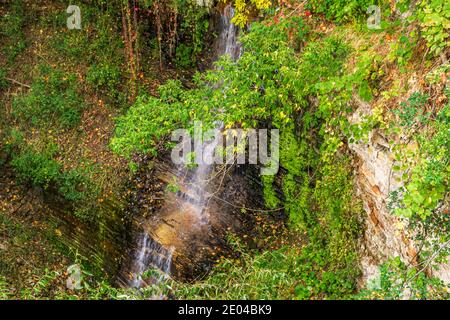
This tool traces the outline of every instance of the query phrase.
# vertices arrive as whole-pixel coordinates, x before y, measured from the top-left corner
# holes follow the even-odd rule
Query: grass
[[[30,125],[39,127],[52,126],[59,126],[67,128],[72,127],[78,124],[80,120],[81,112],[83,108],[83,102],[78,92],[74,76],[60,70],[45,65],[41,65],[37,68],[39,74],[32,84],[29,92],[16,98],[13,102],[13,114],[18,121],[27,121]]]
[[[19,54],[23,52],[27,46],[23,29],[26,21],[26,16],[21,1],[17,1],[12,2],[9,12],[0,18],[0,35],[4,40],[4,45],[2,49],[3,53],[6,57],[6,61],[8,65],[11,65]]]
[[[254,300],[267,299],[293,299],[297,296],[295,290],[302,271],[300,264],[300,248],[285,247],[280,249],[272,251],[267,251],[253,255],[247,252],[241,252],[241,257],[237,260],[225,260],[218,266],[214,269],[213,273],[204,280],[191,284],[175,284],[175,293],[179,299],[223,299],[227,300],[250,299]]]

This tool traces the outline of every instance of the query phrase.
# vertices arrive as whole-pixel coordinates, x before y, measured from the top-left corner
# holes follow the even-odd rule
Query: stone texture
[[[378,271],[376,267],[387,259],[399,256],[406,263],[416,264],[417,250],[406,227],[407,223],[404,219],[391,214],[387,208],[387,203],[390,192],[398,189],[401,185],[396,179],[399,174],[393,171],[393,156],[386,137],[376,129],[369,134],[368,142],[360,142],[349,145],[356,158],[356,181],[357,191],[363,202],[364,208],[367,214],[365,218],[365,234],[361,246],[361,264],[363,271],[361,284],[373,281],[378,275]],[[355,102],[358,107],[351,120],[355,122],[361,121],[361,116],[371,112],[370,105],[356,98]],[[450,284],[450,259],[449,263],[442,265],[440,270],[432,273]]]

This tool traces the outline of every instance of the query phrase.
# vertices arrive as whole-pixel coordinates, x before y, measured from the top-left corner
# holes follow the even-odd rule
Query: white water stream
[[[213,167],[211,159],[214,157],[216,141],[207,141],[200,145],[202,146],[203,161],[197,166],[188,182],[185,185],[185,189],[177,193],[176,197],[179,204],[178,211],[182,214],[188,214],[195,215],[200,225],[208,222],[207,211],[205,210],[208,200],[207,183],[212,171]],[[130,271],[132,275],[129,286],[138,288],[146,284],[142,281],[142,274],[150,268],[156,268],[166,275],[170,275],[174,247],[165,248],[152,238],[146,230],[142,230],[144,231],[139,235],[137,247]],[[221,16],[220,23],[220,31],[218,39],[217,51],[217,57],[225,54],[229,55],[232,60],[236,60],[240,57],[242,49],[238,39],[238,28],[231,21],[234,15],[234,10],[231,6],[227,6]],[[178,177],[181,181],[187,169],[184,167],[178,170]]]

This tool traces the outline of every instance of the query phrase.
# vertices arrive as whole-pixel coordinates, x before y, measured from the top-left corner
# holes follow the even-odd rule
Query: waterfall
[[[170,274],[170,270],[174,248],[167,249],[162,246],[151,238],[148,233],[144,231],[139,237],[138,249],[134,258],[134,263],[131,271],[133,275],[133,277],[130,282],[130,286],[138,288],[144,284],[142,277],[142,274],[152,267],[160,270],[163,274],[168,275]]]
[[[202,150],[195,150],[197,154],[199,151],[202,155],[202,159],[195,170],[190,182],[188,194],[193,195],[197,201],[189,203],[189,206],[193,206],[194,209],[199,216],[199,222],[206,223],[208,219],[206,210],[204,210],[207,205],[208,195],[207,185],[213,167],[215,151],[218,143],[219,142],[214,139],[198,143]],[[220,33],[218,39],[218,48],[217,57],[224,55],[228,55],[230,59],[234,61],[238,60],[242,53],[242,47],[238,40],[239,28],[231,22],[235,14],[235,9],[230,5],[225,6],[224,12],[220,18]],[[215,128],[219,131],[223,129],[223,123],[216,123]]]
[[[192,214],[196,216],[197,224],[202,225],[208,223],[208,217],[205,209],[208,201],[207,182],[213,168],[213,159],[217,142],[214,140],[209,140],[200,144],[203,160],[197,167],[187,181],[182,181],[187,169],[184,165],[177,168],[177,179],[179,184],[185,184],[185,190],[177,192],[175,196],[179,204],[177,209],[180,214]],[[128,284],[132,287],[138,288],[146,284],[142,281],[142,274],[150,268],[155,268],[159,270],[164,274],[169,276],[175,247],[165,248],[151,237],[148,232],[144,230],[138,237],[137,249],[135,253],[130,272],[132,277]],[[220,18],[220,31],[218,41],[217,57],[225,54],[229,55],[232,60],[237,60],[241,54],[241,46],[238,40],[238,28],[231,21],[234,15],[234,9],[229,5],[225,9]],[[215,127],[220,130],[221,124]]]
[[[238,60],[242,53],[242,45],[238,41],[239,28],[231,22],[231,21],[235,14],[234,8],[230,5],[224,8],[224,12],[221,16],[220,21],[220,33],[218,39],[218,58],[222,55],[227,55],[234,61]]]

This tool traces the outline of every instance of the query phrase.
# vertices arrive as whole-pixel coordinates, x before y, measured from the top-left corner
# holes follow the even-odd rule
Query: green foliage
[[[51,270],[47,268],[33,278],[29,286],[22,288],[9,297],[16,299],[31,300],[45,300],[49,299],[56,300],[107,299],[118,299],[117,295],[120,290],[114,288],[107,284],[104,280],[98,281],[93,281],[93,275],[77,258],[76,264],[80,266],[81,272],[81,289],[77,290],[71,290],[66,287],[66,282],[69,275],[63,270]],[[8,286],[5,282],[5,293],[9,290]],[[0,280],[0,291],[2,285]]]
[[[235,15],[232,20],[233,23],[242,28],[248,23],[251,10],[255,10],[262,11],[269,9],[272,5],[273,1],[269,0],[234,0],[233,5],[235,9]],[[227,2],[227,0],[220,0],[223,2]]]
[[[11,165],[14,169],[19,182],[47,189],[51,187],[56,189],[60,195],[70,202],[82,204],[87,208],[87,204],[83,202],[89,197],[96,197],[98,193],[97,187],[92,182],[92,167],[84,164],[69,170],[63,170],[62,165],[54,159],[58,151],[57,145],[49,144],[39,150],[26,144],[20,132],[12,131],[8,142],[6,143],[5,150],[12,156]],[[80,214],[80,218],[88,218],[86,214]]]
[[[427,44],[431,51],[436,54],[440,53],[444,49],[449,46],[450,22],[450,3],[445,1],[437,0],[423,0],[418,2],[416,15],[420,23],[421,31],[422,35],[427,42]]]
[[[269,209],[274,209],[278,207],[280,203],[280,201],[275,192],[272,186],[274,180],[274,176],[272,175],[265,175],[261,177],[261,179],[263,183],[263,193],[266,207],[271,208]]]
[[[136,152],[156,154],[161,142],[172,130],[179,128],[190,119],[188,109],[180,107],[177,92],[181,93],[180,83],[176,82],[171,82],[159,88],[162,99],[158,99],[153,97],[139,97],[135,103],[128,111],[126,115],[118,118],[116,124],[115,136],[111,142],[111,146],[112,150],[129,158]],[[167,97],[168,101],[174,102],[174,104],[168,104],[163,100],[166,96],[166,89],[173,93],[173,98]]]
[[[449,146],[448,133],[450,129],[449,124],[449,105],[446,105],[435,117],[431,111],[426,112],[426,102],[428,102],[428,96],[419,93],[415,93],[408,99],[407,103],[403,103],[401,108],[395,112],[399,116],[400,120],[399,125],[406,128],[402,130],[410,134],[415,132],[417,128],[429,124],[429,130],[416,135],[415,138],[420,147],[416,152],[415,157],[419,159],[412,169],[410,175],[403,175],[407,183],[403,190],[403,199],[395,213],[411,218],[417,216],[424,220],[433,215],[433,213],[440,204],[447,196],[449,183],[448,179],[450,171],[448,166],[450,161],[448,150]],[[402,156],[406,155],[400,151],[397,157],[397,161],[402,161]],[[402,166],[396,166],[394,170],[402,170]]]
[[[59,272],[46,269],[44,275],[39,279],[35,282],[32,288],[25,288],[21,294],[21,298],[28,300],[32,299],[36,297],[43,297],[48,296],[53,289],[55,283],[60,276]]]
[[[41,26],[59,30],[51,44],[56,50],[59,55],[64,57],[66,62],[80,63],[80,57],[83,57],[85,62],[92,64],[119,64],[122,60],[120,55],[123,44],[120,34],[120,29],[121,24],[120,17],[117,13],[118,8],[113,7],[118,3],[111,1],[103,6],[95,6],[82,3],[78,4],[82,13],[82,26],[81,30],[73,30],[67,32],[66,22],[67,14],[63,11],[56,11],[42,17]]]
[[[30,183],[35,186],[46,188],[50,186],[58,186],[58,190],[63,197],[70,201],[76,201],[83,200],[86,195],[83,190],[90,189],[90,182],[85,171],[78,168],[63,172],[61,166],[57,161],[53,160],[54,153],[54,149],[50,150],[45,150],[41,153],[37,152],[30,147],[24,147],[22,151],[13,157],[11,164],[15,170],[19,181],[23,183]]]
[[[43,153],[38,153],[28,146],[20,154],[13,158],[11,164],[16,171],[19,181],[23,183],[31,183],[32,185],[39,186],[46,188],[51,184],[55,183],[59,178],[61,166],[51,158],[53,155],[53,151],[47,151]]]
[[[426,41],[431,53],[435,54],[439,54],[449,45],[450,23],[450,6],[447,2],[440,0],[422,0],[417,2],[407,20],[411,23],[418,21],[420,28],[420,34]],[[328,20],[334,20],[337,22],[345,22],[357,20],[364,20],[367,15],[367,10],[370,5],[376,5],[380,7],[382,14],[389,18],[389,2],[380,0],[354,0],[350,1],[344,0],[310,0],[307,5],[313,12],[324,14]],[[415,45],[419,39],[419,35],[417,31],[408,31],[408,34],[404,33],[392,46],[393,51],[392,55],[397,59],[400,67],[404,68],[412,56]],[[403,13],[409,10],[411,1],[406,0],[396,2],[396,9]],[[382,17],[382,26],[390,23],[384,20],[388,20]],[[396,25],[396,21],[390,24]]]
[[[116,65],[111,64],[106,62],[99,64],[95,64],[89,67],[87,72],[86,81],[91,85],[94,90],[107,95],[113,98],[117,97],[118,95],[117,89],[120,84],[121,78],[121,72],[120,68]]]
[[[17,97],[13,102],[13,113],[16,118],[22,121],[27,121],[35,126],[44,126],[55,125],[65,127],[70,127],[76,125],[80,119],[80,113],[83,107],[83,103],[77,91],[75,81],[75,76],[71,74],[66,74],[58,70],[45,66],[41,66],[39,70],[39,75],[33,82],[30,90],[27,94]]]
[[[354,292],[359,272],[357,262],[356,245],[361,232],[360,217],[362,210],[354,196],[351,169],[348,159],[336,155],[332,165],[324,165],[316,174],[318,176],[314,187],[310,186],[312,181],[308,176],[303,175],[305,181],[297,183],[289,176],[284,179],[285,206],[291,218],[293,224],[299,226],[308,233],[309,244],[302,249],[302,283],[296,288],[299,298],[324,297],[344,297]]]
[[[204,281],[191,284],[174,283],[168,284],[174,287],[179,297],[183,299],[229,299],[233,300],[246,299],[292,299],[295,284],[298,283],[302,268],[299,248],[284,248],[273,251],[267,251],[252,255],[240,247],[240,256],[239,260],[225,260],[215,267],[211,275]]]
[[[9,86],[9,84],[7,80],[5,79],[7,71],[3,68],[0,68],[0,90],[5,89]]]
[[[120,105],[123,97],[122,92],[125,87],[122,83],[123,55],[123,44],[119,27],[121,23],[120,18],[117,14],[117,2],[108,2],[96,7],[91,5],[79,4],[82,15],[82,29],[66,31],[66,24],[67,14],[63,11],[52,12],[40,21],[40,25],[44,28],[48,28],[53,32],[57,30],[50,42],[50,46],[54,49],[53,54],[62,60],[64,67],[71,66],[81,70],[91,91],[108,98],[106,102],[116,105]]]
[[[362,291],[354,298],[373,299],[425,299],[429,300],[434,299],[447,299],[450,297],[448,292],[449,286],[444,285],[442,281],[436,278],[427,276],[424,272],[408,266],[397,257],[386,262],[380,266],[380,272],[379,285],[374,288]]]
[[[412,24],[419,24],[420,36],[425,39],[427,45],[433,55],[441,53],[449,45],[450,19],[450,5],[444,1],[438,0],[421,0],[414,4],[407,21]],[[410,27],[408,33],[404,32],[397,42],[393,44],[393,53],[398,59],[399,65],[402,69],[411,58],[413,50],[419,39],[419,33],[415,30],[411,31]],[[409,10],[410,0],[402,0],[397,3],[396,7],[400,12],[404,13]]]
[[[194,60],[192,59],[196,57],[197,56],[193,54],[193,48],[190,46],[186,45],[182,43],[182,44],[178,45],[176,49],[176,62],[178,66],[182,68],[186,68],[192,66]]]
[[[205,37],[208,33],[209,26],[208,13],[207,9],[196,5],[195,1],[180,1],[185,2],[180,5],[183,7],[181,24],[178,31],[181,43],[176,48],[175,59],[176,57],[176,62],[179,67],[186,68],[194,65],[197,60],[199,55],[203,49],[205,44]]]
[[[5,56],[8,64],[12,64],[17,56],[26,48],[26,43],[23,28],[25,24],[25,19],[26,19],[22,2],[20,0],[16,0],[11,3],[10,12],[2,16],[0,20],[0,37],[2,37],[2,45],[6,45],[2,49]],[[4,38],[5,42],[3,42]]]
[[[323,98],[317,113],[306,112],[304,116],[310,116],[307,125],[328,119],[341,112],[328,97],[330,93],[345,89],[342,99],[349,99],[356,81],[352,78],[341,77],[342,61],[348,51],[340,39],[331,38],[311,43],[305,50],[301,63],[295,58],[297,54],[289,45],[288,31],[297,30],[302,26],[301,19],[284,20],[277,25],[254,24],[250,33],[241,39],[245,48],[243,55],[236,64],[224,58],[218,63],[221,67],[203,74],[198,74],[194,79],[197,86],[191,90],[184,90],[173,82],[161,87],[161,98],[142,98],[129,110],[127,115],[119,119],[115,138],[113,140],[113,149],[128,156],[134,151],[144,152],[155,151],[155,146],[160,139],[174,128],[187,127],[190,120],[202,120],[207,123],[221,119],[227,126],[239,122],[245,127],[256,125],[260,121],[271,119],[274,125],[281,129],[292,124],[292,116],[306,104],[308,96],[320,93]],[[209,83],[222,83],[220,91],[211,87]],[[216,112],[220,107],[224,111],[220,113]],[[337,106],[345,106],[341,101]],[[258,120],[253,116],[258,114]]]
[[[82,200],[89,195],[95,192],[94,187],[90,179],[90,173],[87,169],[75,168],[66,172],[62,172],[59,178],[59,187],[58,192],[66,199],[74,202]]]
[[[417,92],[412,94],[406,102],[401,104],[400,108],[394,112],[398,117],[397,125],[401,133],[413,140],[395,145],[396,155],[396,165],[392,168],[399,173],[404,186],[392,192],[390,196],[389,208],[396,214],[407,219],[407,227],[414,232],[414,239],[422,246],[418,256],[421,265],[431,268],[437,267],[441,263],[446,263],[450,250],[448,244],[450,240],[450,219],[447,213],[449,207],[445,207],[448,202],[450,167],[449,146],[450,115],[448,103],[441,108],[431,107],[429,97],[423,93]],[[438,284],[437,280],[427,277],[422,273],[414,277],[425,289],[414,289],[419,297],[427,298],[430,293],[428,287],[434,289]],[[406,269],[398,265],[396,270],[403,268],[403,273],[415,273],[416,269]],[[392,283],[393,288],[399,283]],[[401,276],[404,282],[406,276]]]
[[[354,73],[346,72],[344,62],[351,49],[336,36],[309,42],[300,54],[293,49],[300,39],[292,34],[301,33],[302,38],[308,35],[301,18],[281,20],[279,24],[269,25],[254,23],[250,32],[241,38],[244,48],[243,56],[236,62],[224,58],[219,61],[217,69],[195,76],[195,88],[185,91],[178,83],[170,82],[160,88],[160,98],[140,98],[124,117],[118,118],[116,134],[112,142],[113,150],[129,157],[135,152],[158,152],[158,142],[172,130],[192,126],[192,120],[203,120],[206,126],[216,120],[223,121],[227,129],[237,122],[244,127],[255,126],[269,121],[280,130],[280,165],[288,171],[282,178],[283,204],[277,197],[273,187],[274,177],[263,177],[265,202],[271,208],[282,206],[289,215],[293,227],[304,229],[310,241],[297,258],[285,252],[269,252],[257,257],[247,265],[226,264],[226,271],[220,273],[186,293],[195,297],[201,294],[210,297],[215,293],[220,297],[277,298],[277,289],[282,291],[279,281],[290,281],[294,277],[302,281],[296,285],[298,298],[325,297],[342,297],[353,293],[359,273],[356,256],[356,243],[360,235],[359,216],[362,209],[354,198],[351,170],[348,158],[342,155],[344,141],[350,138],[361,139],[379,122],[377,113],[364,124],[349,124],[347,114],[352,111],[349,102],[354,90],[359,88],[363,82],[370,83],[372,72],[367,67],[373,60],[367,59],[359,64]],[[281,257],[285,255],[295,260],[295,271],[286,275],[271,256]],[[230,286],[220,290],[218,284],[227,282],[231,273],[247,277],[240,287],[230,280]],[[249,282],[251,287],[259,281],[259,294],[254,289],[245,294]],[[309,103],[313,97],[317,100],[317,104]],[[264,265],[261,269],[259,260]]]
[[[407,101],[400,104],[400,108],[393,110],[393,113],[397,115],[399,119],[398,125],[405,127],[409,129],[416,129],[428,123],[432,115],[432,112],[425,112],[429,97],[428,95],[419,92],[415,92],[409,97]]]
[[[170,183],[166,186],[166,191],[170,193],[176,193],[180,191],[180,187],[176,182],[175,178],[174,177],[174,181]]]
[[[332,20],[336,20],[337,22],[341,22],[360,19],[361,17],[365,17],[367,10],[370,5],[379,5],[380,1],[374,0],[309,0],[308,3],[308,7],[317,13],[321,13],[325,15],[327,19]]]
[[[8,300],[9,296],[10,296],[9,287],[5,277],[1,276],[0,277],[0,300]]]
[[[400,70],[405,71],[405,68],[411,59],[413,55],[413,51],[416,46],[419,39],[417,31],[412,31],[407,34],[402,34],[397,41],[393,42],[391,46],[391,54],[390,52],[389,57],[392,61],[396,61],[400,68]]]

